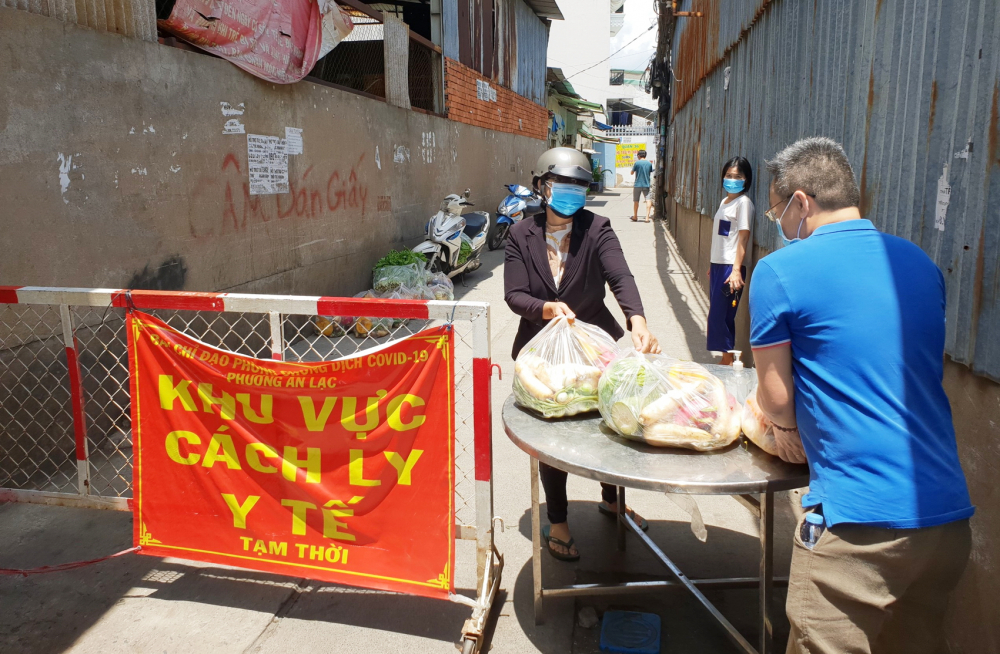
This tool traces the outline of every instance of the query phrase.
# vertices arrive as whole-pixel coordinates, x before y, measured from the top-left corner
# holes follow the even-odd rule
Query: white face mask
[[[785,208],[778,220],[780,234],[783,242],[783,246],[787,246],[801,241],[800,235],[802,227],[804,223],[805,217],[801,219],[796,233],[796,237],[792,239],[787,238],[784,232],[784,228],[782,222],[784,216],[791,204],[793,198],[789,198]]]

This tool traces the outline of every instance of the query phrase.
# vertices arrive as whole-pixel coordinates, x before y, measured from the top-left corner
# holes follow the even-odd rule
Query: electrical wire
[[[607,61],[630,45],[644,36],[648,32],[658,25],[654,22],[649,28],[641,33],[635,38],[614,52],[604,59],[587,68],[581,70],[566,77],[567,80],[571,78],[595,67]]]

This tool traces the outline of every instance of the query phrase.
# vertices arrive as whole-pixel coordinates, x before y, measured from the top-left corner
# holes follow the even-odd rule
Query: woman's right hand
[[[575,319],[575,314],[569,307],[569,306],[562,302],[546,302],[543,307],[543,320],[551,320],[560,316],[564,316],[570,320]]]

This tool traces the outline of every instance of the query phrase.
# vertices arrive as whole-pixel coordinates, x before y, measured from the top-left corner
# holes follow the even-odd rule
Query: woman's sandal
[[[648,531],[648,522],[643,518],[635,513],[634,509],[626,509],[627,514],[634,520],[643,532]],[[598,510],[603,514],[617,519],[617,511],[611,509],[609,504],[603,501],[598,504]]]
[[[550,535],[550,526],[547,525],[542,528],[542,536],[546,544],[546,548],[551,555],[558,560],[566,562],[572,562],[580,560],[580,554],[573,555],[568,553],[576,542],[572,537],[567,543]],[[567,552],[565,555],[551,548],[550,543],[566,548]]]

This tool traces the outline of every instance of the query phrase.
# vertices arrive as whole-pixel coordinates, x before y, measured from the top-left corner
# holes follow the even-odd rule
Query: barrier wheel
[[[464,642],[462,653],[464,654],[475,654],[477,644],[476,640],[467,638]]]

